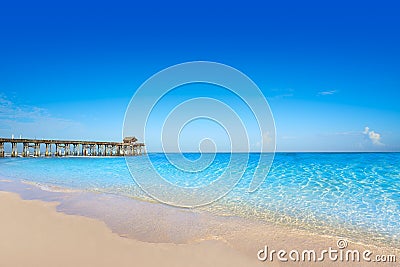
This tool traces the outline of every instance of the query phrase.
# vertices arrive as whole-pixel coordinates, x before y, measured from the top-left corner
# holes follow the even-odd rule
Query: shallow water
[[[242,217],[248,219],[278,224],[319,234],[342,236],[365,243],[384,244],[400,249],[400,153],[278,153],[267,178],[258,190],[253,193],[247,191],[260,155],[251,153],[245,174],[235,188],[223,198],[209,205],[199,208],[217,215]],[[0,177],[14,181],[29,181],[47,190],[60,191],[68,189],[107,193],[150,201],[154,201],[142,191],[133,180],[126,165],[124,158],[1,158],[0,163]],[[196,186],[209,183],[215,179],[227,165],[230,158],[229,154],[217,154],[212,164],[202,172],[194,172],[184,175],[169,164],[164,154],[149,154],[155,167],[173,183],[185,186]],[[138,172],[145,172],[141,163],[144,157],[134,157]],[[199,154],[186,154],[187,159],[195,160],[199,158]],[[201,234],[195,234],[196,238],[201,238]]]

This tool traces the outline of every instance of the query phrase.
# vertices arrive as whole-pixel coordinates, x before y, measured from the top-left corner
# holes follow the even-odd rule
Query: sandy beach
[[[396,263],[352,262],[331,261],[326,259],[322,262],[283,262],[276,260],[262,262],[257,259],[257,251],[267,245],[272,249],[284,249],[288,251],[292,249],[304,250],[312,248],[319,249],[332,247],[337,249],[336,244],[337,238],[312,235],[299,231],[278,228],[267,224],[248,223],[234,226],[228,221],[216,221],[206,227],[214,227],[218,224],[221,229],[225,227],[228,231],[218,237],[182,244],[158,242],[146,242],[126,237],[116,233],[103,221],[83,216],[66,214],[55,209],[60,203],[37,200],[25,200],[15,193],[0,191],[0,209],[2,216],[0,231],[0,258],[2,262],[1,266],[157,266],[300,266],[366,266],[395,266]],[[391,249],[348,242],[348,248],[362,250],[370,249],[375,254],[390,255],[397,255],[398,251]],[[155,220],[159,220],[154,213],[146,214],[142,212],[143,217],[150,216]],[[145,223],[142,218],[137,218],[136,223],[141,224]],[[188,227],[181,224],[181,231],[185,232]],[[162,228],[153,230],[161,233],[167,230]],[[147,235],[152,236],[151,230],[146,230]],[[182,223],[186,220],[179,216]],[[159,214],[161,210],[153,210]],[[175,212],[172,216],[178,217]],[[158,204],[145,204],[159,206]],[[191,224],[195,223],[189,220]]]
[[[34,200],[22,200],[16,193],[0,192],[1,225],[0,230],[0,252],[1,266],[140,266],[259,266],[256,259],[251,259],[239,253],[222,242],[218,241],[208,241],[184,245],[147,243],[121,237],[114,233],[102,222],[93,219],[56,212],[55,207],[57,203],[45,202]]]

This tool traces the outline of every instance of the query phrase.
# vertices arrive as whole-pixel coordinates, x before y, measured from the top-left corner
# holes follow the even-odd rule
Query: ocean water
[[[227,195],[211,204],[198,208],[222,216],[237,216],[259,221],[271,223],[308,231],[312,233],[345,237],[355,241],[372,244],[384,244],[400,249],[400,153],[277,153],[268,176],[257,191],[251,193],[247,190],[261,154],[250,154],[247,167],[241,180]],[[103,158],[99,157],[87,158],[73,157],[69,158],[0,158],[0,178],[10,180],[31,182],[48,190],[70,189],[113,194],[148,201],[154,201],[134,181],[128,169],[124,158]],[[228,165],[230,158],[230,154],[217,154],[213,156],[208,167],[185,174],[176,169],[167,159],[171,159],[179,165],[179,160],[188,159],[194,161],[200,158],[200,154],[185,154],[185,159],[175,155],[149,154],[154,166],[160,173],[169,178],[170,183],[185,186],[198,186],[209,183],[219,176]],[[133,163],[135,174],[144,174],[148,171],[143,163],[146,157],[135,157],[130,159]]]

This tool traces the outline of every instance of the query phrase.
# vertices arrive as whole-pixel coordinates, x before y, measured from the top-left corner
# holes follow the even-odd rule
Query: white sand
[[[263,266],[398,266],[400,255],[397,250],[397,263],[335,262],[326,261],[315,263],[306,262],[298,263],[273,261],[261,262],[257,260],[257,252],[266,242],[271,248],[280,249],[293,249],[326,248],[336,244],[336,238],[332,238],[281,229],[264,223],[259,230],[253,231],[249,224],[226,240],[235,245],[235,249],[221,241],[204,241],[193,244],[176,244],[148,243],[121,237],[111,231],[104,222],[89,218],[73,215],[67,215],[56,211],[57,202],[52,203],[34,200],[22,200],[17,194],[0,191],[0,267],[69,266],[100,266],[130,267],[165,266]],[[392,249],[349,243],[349,248],[362,250],[370,249],[376,253],[393,253]]]
[[[104,223],[93,219],[56,212],[55,207],[58,204],[39,201],[22,200],[16,193],[0,192],[0,266],[32,266],[100,266],[182,266],[260,266],[256,258],[252,259],[237,252],[226,244],[218,241],[207,241],[196,244],[181,245],[169,244],[154,244],[137,241],[121,237],[111,232]]]

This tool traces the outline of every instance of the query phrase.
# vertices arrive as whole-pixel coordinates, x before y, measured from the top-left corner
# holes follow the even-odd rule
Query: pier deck
[[[16,157],[20,156],[25,157],[36,157],[45,156],[47,157],[56,156],[60,157],[65,156],[132,156],[141,155],[145,152],[144,147],[145,147],[144,143],[139,143],[135,137],[127,137],[121,142],[89,141],[65,140],[38,139],[14,138],[0,138],[0,157],[6,157],[5,144],[9,143],[11,146],[10,157]],[[18,144],[22,144],[22,151],[18,152]]]

